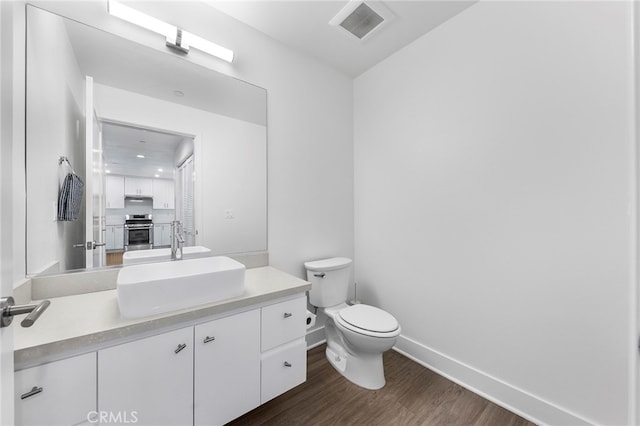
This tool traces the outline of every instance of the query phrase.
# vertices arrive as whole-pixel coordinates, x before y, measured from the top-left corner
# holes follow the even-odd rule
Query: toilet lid
[[[392,315],[381,309],[371,306],[363,304],[357,304],[339,311],[339,315],[344,321],[352,326],[365,330],[377,332],[392,332],[398,329],[399,325],[397,321]]]

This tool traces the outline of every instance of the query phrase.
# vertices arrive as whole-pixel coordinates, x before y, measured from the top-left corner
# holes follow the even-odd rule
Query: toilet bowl
[[[346,378],[357,385],[367,389],[381,389],[385,384],[384,372],[382,354],[393,347],[402,328],[392,315],[381,309],[363,304],[358,304],[351,306],[346,304],[352,260],[345,258],[332,258],[305,263],[307,279],[313,284],[308,296],[311,304],[320,308],[327,316],[325,331],[327,343],[326,356],[331,365]]]

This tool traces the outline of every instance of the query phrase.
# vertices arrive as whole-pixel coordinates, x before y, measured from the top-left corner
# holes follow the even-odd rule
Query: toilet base
[[[366,389],[375,390],[381,389],[386,384],[383,367],[382,354],[359,354],[357,357],[338,348],[327,345],[325,353],[328,360],[333,367],[348,380],[357,385]]]

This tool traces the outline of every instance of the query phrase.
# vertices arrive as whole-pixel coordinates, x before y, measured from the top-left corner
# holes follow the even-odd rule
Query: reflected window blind
[[[191,155],[178,169],[178,173],[180,192],[180,196],[178,216],[183,225],[183,229],[185,233],[185,246],[195,246],[195,240],[194,194],[195,180],[195,173],[193,157]]]

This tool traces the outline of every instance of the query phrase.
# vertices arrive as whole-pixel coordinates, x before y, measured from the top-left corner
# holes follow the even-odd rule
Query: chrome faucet
[[[176,220],[171,222],[171,235],[172,233],[171,242],[171,260],[181,260],[183,257],[183,246],[185,241],[183,235],[183,230],[181,222]]]
[[[0,298],[0,327],[6,327],[10,325],[15,315],[28,314],[21,323],[22,327],[31,327],[34,323],[49,306],[51,301],[47,300],[43,300],[38,304],[20,305],[16,305],[13,297],[10,296],[5,298]]]

